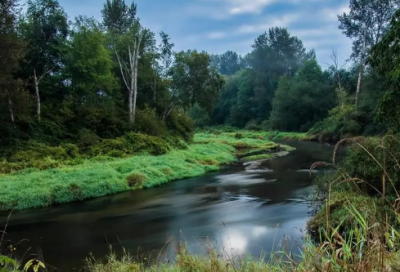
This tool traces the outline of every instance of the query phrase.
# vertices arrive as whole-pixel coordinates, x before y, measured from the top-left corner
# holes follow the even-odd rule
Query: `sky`
[[[337,15],[348,11],[349,0],[135,0],[138,10],[138,15],[143,25],[156,33],[163,31],[169,34],[175,45],[175,50],[196,49],[200,51],[204,50],[210,53],[219,54],[231,50],[243,55],[249,53],[255,38],[272,27],[287,27],[291,34],[301,39],[307,49],[315,49],[319,63],[324,69],[332,63],[331,57],[332,49],[336,50],[341,65],[345,64],[351,53],[351,40],[344,35],[338,28]],[[85,15],[101,20],[101,10],[105,0],[58,0],[72,21],[76,15]]]

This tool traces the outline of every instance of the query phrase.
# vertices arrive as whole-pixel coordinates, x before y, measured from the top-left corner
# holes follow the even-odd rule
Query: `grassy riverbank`
[[[131,190],[154,187],[174,180],[198,176],[210,171],[218,170],[221,165],[236,161],[236,153],[238,149],[269,151],[278,146],[261,133],[246,132],[246,136],[233,133],[217,132],[219,133],[199,133],[195,135],[194,142],[185,149],[173,149],[160,156],[144,154],[124,158],[98,157],[83,160],[79,165],[67,165],[44,170],[31,168],[9,174],[0,174],[0,210],[36,208],[99,197]]]
[[[237,256],[226,256],[209,249],[202,255],[192,255],[178,246],[176,259],[172,264],[161,262],[149,267],[126,255],[121,260],[112,254],[103,263],[93,259],[88,260],[85,271],[91,272],[122,271],[153,272],[157,271],[172,272],[179,271],[220,272],[224,271],[233,272],[273,271],[282,272],[290,271],[303,272],[315,271],[328,272],[351,271],[374,272],[391,272],[400,270],[400,224],[399,205],[400,163],[400,140],[396,137],[388,136],[383,138],[364,138],[360,137],[349,140],[352,144],[345,159],[339,164],[334,158],[332,162],[317,162],[310,168],[325,167],[331,167],[337,170],[332,173],[316,178],[316,200],[322,202],[321,208],[308,224],[312,237],[305,234],[305,242],[301,250],[301,255],[296,258],[291,254],[290,241],[282,242],[283,247],[277,249],[268,259]]]

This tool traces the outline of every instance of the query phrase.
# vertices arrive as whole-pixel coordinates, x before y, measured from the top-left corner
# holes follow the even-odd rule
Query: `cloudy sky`
[[[324,67],[331,63],[330,57],[332,49],[336,49],[341,62],[344,63],[351,53],[351,41],[341,33],[338,27],[337,15],[347,11],[349,0],[134,0],[138,7],[138,15],[141,19],[142,24],[155,32],[163,31],[169,34],[176,46],[175,50],[183,50],[190,49],[205,50],[211,53],[222,53],[228,50],[232,50],[242,54],[248,53],[255,38],[273,26],[288,27],[290,33],[299,37],[308,49],[315,48],[319,63]],[[72,20],[76,15],[85,15],[101,19],[101,10],[105,0],[58,0]]]

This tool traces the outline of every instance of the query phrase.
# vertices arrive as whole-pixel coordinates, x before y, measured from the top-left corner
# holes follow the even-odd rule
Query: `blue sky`
[[[336,49],[342,65],[351,54],[351,40],[344,36],[338,28],[337,14],[341,14],[348,11],[349,0],[136,0],[138,8],[138,15],[141,19],[142,24],[155,32],[163,31],[169,34],[175,44],[175,50],[182,50],[191,49],[204,50],[211,53],[222,53],[228,50],[232,50],[244,55],[250,51],[252,43],[256,37],[274,26],[287,27],[291,34],[299,37],[307,48],[316,50],[318,60],[322,67],[326,67],[332,62],[330,58],[332,49]],[[71,20],[78,15],[85,15],[101,19],[101,10],[105,0],[59,0]]]

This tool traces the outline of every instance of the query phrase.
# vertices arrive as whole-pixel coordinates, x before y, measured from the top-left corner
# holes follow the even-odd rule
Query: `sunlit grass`
[[[209,171],[217,171],[222,164],[230,163],[236,160],[236,150],[243,148],[254,148],[258,150],[268,150],[277,146],[274,142],[247,131],[244,136],[233,133],[222,133],[217,135],[209,133],[199,133],[195,135],[194,143],[184,150],[173,150],[166,154],[158,156],[145,155],[139,155],[126,158],[116,158],[98,157],[82,160],[80,164],[44,170],[30,168],[11,174],[0,174],[0,210],[36,208],[109,195],[130,190],[155,187],[166,183],[175,180],[199,176]]]

